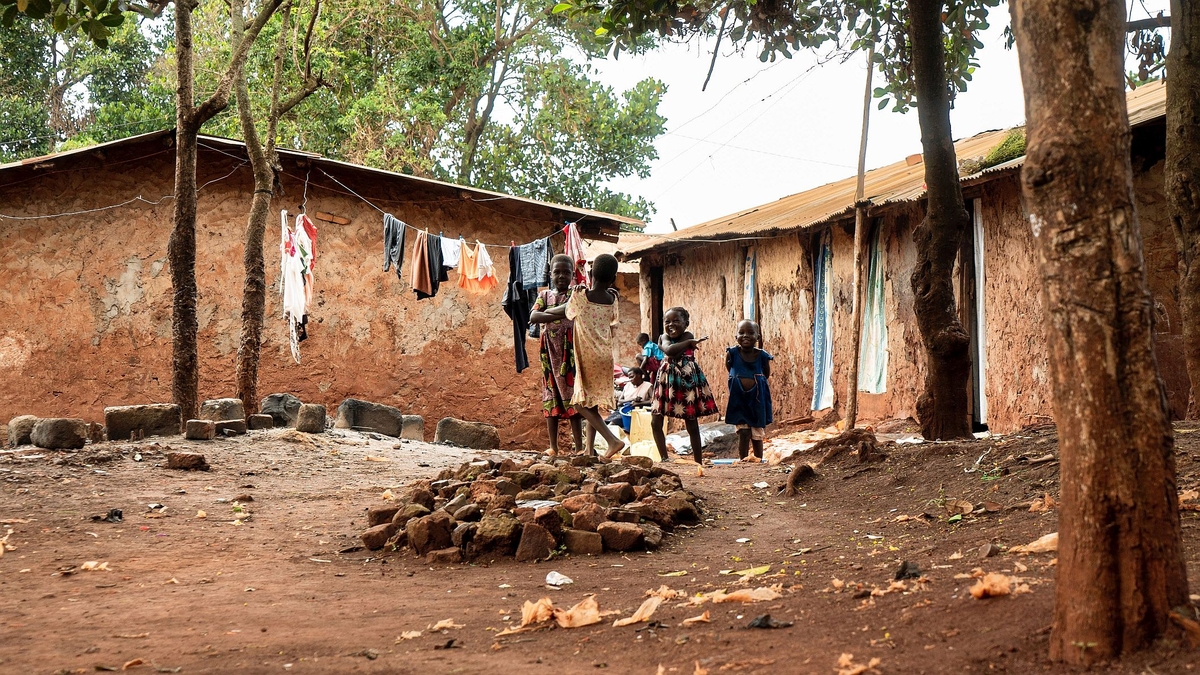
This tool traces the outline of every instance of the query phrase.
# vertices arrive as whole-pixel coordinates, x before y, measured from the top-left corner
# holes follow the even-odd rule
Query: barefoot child
[[[690,439],[694,460],[702,464],[702,440],[700,435],[698,417],[717,414],[717,407],[706,378],[695,359],[695,348],[708,337],[696,338],[687,329],[691,319],[688,311],[681,307],[672,307],[664,314],[664,333],[658,341],[667,359],[661,365],[657,375],[651,412],[652,431],[662,462],[667,459],[663,417],[683,418]]]
[[[568,255],[558,254],[551,261],[551,288],[541,291],[530,315],[530,323],[544,324],[540,340],[540,349],[543,380],[543,414],[546,420],[551,456],[559,454],[558,420],[565,418],[569,421],[576,451],[583,449],[582,419],[570,403],[575,389],[576,369],[572,332],[574,323],[560,314],[553,314],[547,311],[557,307],[564,307],[570,295],[570,282],[574,273],[574,264]]]
[[[773,358],[770,354],[758,348],[760,330],[757,323],[748,320],[738,323],[736,338],[737,345],[729,347],[726,354],[726,366],[729,372],[729,395],[725,423],[737,425],[739,440],[739,457],[745,462],[748,458],[749,446],[753,443],[755,461],[761,462],[763,455],[763,441],[765,437],[765,427],[773,422],[771,395],[767,380],[770,375],[770,363]]]
[[[574,322],[573,332],[577,373],[574,390],[570,403],[589,424],[586,454],[594,454],[594,433],[599,432],[609,446],[605,457],[612,457],[625,446],[608,428],[599,412],[600,405],[608,409],[614,408],[612,348],[614,329],[618,322],[616,293],[612,289],[616,279],[618,261],[610,254],[601,254],[593,261],[591,271],[591,287],[576,286],[564,307],[551,309],[547,314],[562,315]]]

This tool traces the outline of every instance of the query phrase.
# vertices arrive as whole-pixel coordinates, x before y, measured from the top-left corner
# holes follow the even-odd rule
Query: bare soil
[[[878,673],[1075,673],[1046,660],[1055,572],[1054,554],[978,556],[981,545],[1022,545],[1056,530],[1056,511],[1029,512],[1032,499],[1058,493],[1057,439],[1051,427],[966,443],[884,444],[885,462],[862,465],[852,455],[831,461],[792,499],[780,495],[791,466],[714,466],[701,477],[679,465],[685,484],[704,498],[706,524],[669,535],[659,552],[591,557],[563,555],[534,565],[506,559],[435,568],[407,553],[355,551],[367,508],[410,481],[478,455],[448,446],[369,439],[350,431],[312,437],[281,429],[209,443],[160,438],[138,443],[99,443],[73,454],[23,448],[0,456],[0,518],[14,548],[0,557],[0,593],[6,601],[0,638],[0,673],[95,672],[128,664],[132,672],[230,673],[655,673],[661,664],[664,673],[833,673],[843,652],[862,665],[878,657]],[[646,591],[664,584],[688,594],[782,583],[783,598],[753,605],[664,603],[648,623],[612,628],[612,617],[598,625],[497,637],[498,632],[520,620],[522,603],[549,596],[561,608],[595,593],[601,611],[634,612]],[[1100,673],[1192,673],[1195,654],[1173,639],[1149,651],[1097,669]],[[967,591],[974,568],[1018,576],[1030,592],[976,601]],[[1200,432],[1182,428],[1177,440],[1180,489],[1200,486]],[[212,469],[206,473],[166,470],[166,447],[204,452]],[[1182,513],[1190,576],[1199,573],[1197,512]],[[884,594],[904,561],[917,564],[924,578]],[[768,614],[793,626],[765,631],[745,627],[756,615]],[[771,570],[745,583],[720,571],[771,565]],[[989,507],[949,523],[955,499]],[[552,569],[576,582],[556,591],[543,582]],[[91,520],[116,508],[125,514],[121,523]],[[432,633],[428,627],[445,618],[464,626]],[[708,609],[711,623],[680,624]],[[81,569],[88,562],[107,563],[107,572]]]

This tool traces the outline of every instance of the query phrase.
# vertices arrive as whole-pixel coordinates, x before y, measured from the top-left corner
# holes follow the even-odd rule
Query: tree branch
[[[229,66],[218,82],[217,87],[210,97],[192,111],[187,120],[193,128],[198,128],[227,107],[232,87],[235,79],[243,68],[250,49],[263,28],[283,2],[285,0],[265,0],[265,4],[255,19],[245,31],[242,38],[234,48],[230,58]]]

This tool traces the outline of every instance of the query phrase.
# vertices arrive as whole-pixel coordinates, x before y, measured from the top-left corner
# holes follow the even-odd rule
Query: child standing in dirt
[[[727,349],[725,362],[729,372],[728,388],[729,394],[725,422],[737,426],[739,439],[739,456],[742,461],[748,461],[749,448],[753,443],[754,461],[761,462],[763,455],[763,442],[765,438],[765,427],[773,422],[772,400],[768,384],[772,355],[757,347],[760,341],[760,329],[756,322],[745,320],[737,325],[736,345]]]
[[[708,338],[697,338],[687,330],[690,323],[690,314],[682,307],[672,307],[664,314],[664,333],[659,339],[659,344],[666,358],[657,373],[651,410],[653,435],[662,462],[667,459],[664,427],[665,417],[683,419],[690,439],[694,459],[698,464],[702,463],[702,441],[699,429],[699,417],[716,414],[717,407],[707,380],[695,358],[696,347]]]
[[[560,454],[558,429],[560,419],[566,418],[570,424],[573,441],[577,452],[583,449],[582,419],[577,410],[569,404],[574,394],[576,375],[572,321],[559,313],[550,313],[551,309],[565,306],[570,296],[570,285],[574,272],[574,264],[569,256],[560,254],[553,257],[551,264],[551,288],[541,291],[530,314],[530,324],[544,324],[540,340],[540,350],[543,380],[543,414],[546,420],[551,456]]]
[[[587,454],[594,454],[594,436],[598,431],[608,444],[607,458],[618,453],[625,445],[608,428],[599,412],[600,405],[608,409],[614,408],[612,347],[615,327],[619,319],[616,293],[613,289],[619,264],[613,255],[601,254],[591,264],[591,287],[576,286],[567,302],[546,312],[555,317],[563,316],[573,321],[574,352],[577,371],[574,390],[570,403],[588,423],[588,437],[585,445]]]

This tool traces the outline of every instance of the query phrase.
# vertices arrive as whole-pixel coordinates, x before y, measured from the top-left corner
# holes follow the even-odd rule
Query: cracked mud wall
[[[382,270],[382,214],[312,172],[307,208],[350,219],[348,226],[315,220],[318,230],[314,301],[300,365],[291,360],[279,299],[278,209],[297,213],[306,170],[285,165],[284,196],[275,198],[264,242],[268,290],[259,393],[287,392],[334,409],[346,396],[378,401],[426,417],[429,434],[440,417],[453,416],[499,425],[506,445],[535,440],[542,429],[537,341],[527,340],[532,367],[517,375],[514,365],[512,325],[499,304],[508,271],[506,248],[489,248],[501,287],[479,296],[459,291],[456,270],[436,297],[417,302],[409,284]],[[169,401],[171,376],[171,287],[165,252],[173,214],[170,198],[153,206],[140,203],[87,215],[28,221],[0,221],[0,420],[23,414],[78,417],[101,422],[104,406]],[[197,224],[197,264],[201,397],[214,398],[233,395],[242,285],[242,242],[252,186],[248,166],[200,191]],[[33,215],[88,209],[141,195],[152,201],[173,191],[173,153],[162,150],[150,157],[121,157],[114,149],[104,165],[47,171],[0,190],[0,203],[8,214]],[[562,226],[543,209],[454,199],[356,173],[338,179],[413,226],[493,243],[528,242]],[[200,185],[229,173],[237,162],[202,149],[199,169]],[[627,292],[621,309],[636,327],[636,292]],[[404,255],[411,258],[411,231]],[[412,260],[403,267],[407,280]]]

